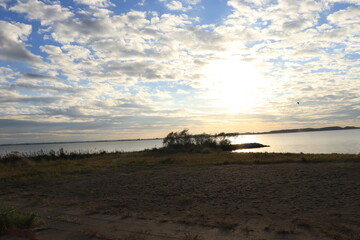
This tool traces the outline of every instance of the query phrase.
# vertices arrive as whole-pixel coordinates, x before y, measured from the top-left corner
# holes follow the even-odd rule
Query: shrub
[[[10,229],[15,228],[23,229],[32,228],[43,224],[43,221],[37,214],[33,213],[27,213],[21,212],[11,207],[4,206],[0,206],[0,236],[6,234]]]
[[[196,135],[191,135],[188,129],[185,129],[180,132],[170,132],[163,140],[164,148],[181,149],[187,149],[190,151],[200,151],[196,149],[207,147],[210,148],[220,148],[224,150],[229,150],[231,145],[231,141],[226,138],[226,134],[210,135],[205,133]]]

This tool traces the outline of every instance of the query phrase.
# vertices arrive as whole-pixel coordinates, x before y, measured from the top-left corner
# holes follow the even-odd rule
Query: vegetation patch
[[[183,240],[203,240],[202,236],[198,234],[190,233],[185,233],[184,238],[183,236]]]
[[[236,136],[238,134],[224,133],[215,134],[213,135],[204,133],[202,134],[195,134],[197,135],[190,134],[188,129],[185,129],[179,132],[170,132],[163,140],[164,147],[159,150],[166,151],[173,151],[175,150],[180,151],[197,152],[201,152],[207,149],[208,152],[212,151],[208,149],[217,149],[225,151],[231,151],[239,149],[253,148],[268,147],[267,145],[256,143],[232,144],[228,137],[232,136]]]
[[[6,206],[1,206],[0,204],[0,236],[16,230],[17,229],[29,229],[40,226],[45,223],[44,222],[43,220],[38,214],[34,213],[27,213],[19,211],[12,207]]]
[[[271,153],[263,152],[237,153],[229,151],[240,146],[241,145],[232,145],[227,138],[231,135],[223,133],[213,135],[205,134],[191,135],[186,129],[180,132],[171,132],[163,140],[164,146],[161,148],[155,148],[137,152],[109,152],[91,153],[67,152],[62,149],[56,152],[52,151],[47,152],[39,151],[38,153],[28,154],[12,153],[5,155],[0,155],[0,182],[9,182],[48,181],[52,179],[65,176],[83,174],[91,172],[112,171],[119,171],[123,169],[141,169],[145,168],[179,166],[185,167],[192,166],[215,165],[247,164],[301,163],[338,162],[343,164],[346,162],[360,162],[360,154],[335,154]],[[253,143],[249,143],[241,146],[246,148],[260,145]]]
[[[223,230],[227,230],[228,231],[233,230],[237,227],[238,223],[236,221],[229,219],[223,218],[225,219],[221,219],[216,222],[217,227]]]

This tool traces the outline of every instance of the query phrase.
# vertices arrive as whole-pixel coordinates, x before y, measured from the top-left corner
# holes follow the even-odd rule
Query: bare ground
[[[360,163],[285,163],[279,164],[203,166],[199,167],[180,167],[136,169],[125,169],[112,172],[102,172],[74,175],[46,182],[18,183],[1,183],[0,202],[9,203],[24,209],[38,211],[47,219],[46,225],[37,232],[36,239],[256,239],[360,239]],[[0,239],[16,239],[5,236]]]

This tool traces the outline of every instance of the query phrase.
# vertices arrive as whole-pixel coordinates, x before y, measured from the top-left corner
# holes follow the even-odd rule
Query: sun
[[[265,94],[264,86],[265,82],[263,77],[259,72],[259,71],[254,64],[234,58],[228,58],[226,59],[216,60],[207,65],[204,69],[205,81],[205,85],[207,89],[207,97],[212,100],[212,105],[215,107],[219,107],[228,112],[238,112],[251,111],[260,102],[259,100],[263,98]]]

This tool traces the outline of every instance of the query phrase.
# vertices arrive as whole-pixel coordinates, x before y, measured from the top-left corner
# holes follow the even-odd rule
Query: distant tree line
[[[198,146],[201,147],[220,148],[226,150],[232,145],[229,139],[226,138],[229,136],[235,136],[235,135],[227,133],[214,134],[214,135],[204,133],[202,134],[196,134],[194,135],[190,134],[188,129],[185,129],[179,132],[170,132],[163,140],[163,144],[165,148],[173,148],[177,149],[182,148]]]

